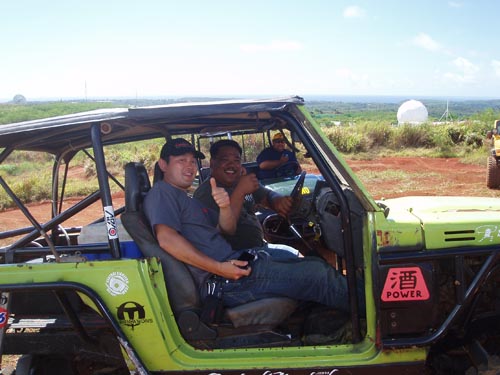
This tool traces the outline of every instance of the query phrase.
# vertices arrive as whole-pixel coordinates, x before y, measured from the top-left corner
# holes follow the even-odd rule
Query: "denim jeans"
[[[297,258],[299,254],[299,251],[292,247],[287,245],[281,244],[277,244],[267,243],[265,246],[265,251],[275,259]]]
[[[315,257],[309,257],[299,258],[295,256],[283,258],[275,257],[268,254],[264,247],[257,251],[258,256],[256,260],[250,262],[251,274],[238,280],[226,280],[222,282],[223,301],[225,305],[230,307],[260,299],[271,297],[288,297],[296,300],[317,302],[345,312],[350,312],[347,283],[346,278],[322,259]],[[364,291],[361,295],[359,309],[364,311]],[[362,289],[362,285],[358,285],[358,290]]]

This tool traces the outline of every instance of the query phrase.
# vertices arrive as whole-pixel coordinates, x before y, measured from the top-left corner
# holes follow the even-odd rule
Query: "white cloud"
[[[365,17],[366,13],[365,10],[355,4],[344,9],[343,13],[343,17],[346,18],[361,18]]]
[[[468,60],[462,57],[457,57],[453,62],[453,63],[456,67],[464,72],[464,74],[475,74],[479,69],[478,67]]]
[[[340,68],[335,71],[335,76],[341,80],[350,84],[356,87],[366,87],[371,85],[368,75],[364,74],[359,74],[354,72],[348,68]]]
[[[303,49],[303,45],[299,42],[291,41],[284,41],[276,40],[268,43],[260,44],[244,44],[240,45],[240,50],[251,53],[260,52],[287,51],[297,51]]]
[[[428,35],[424,33],[420,33],[415,37],[413,39],[413,43],[418,46],[431,51],[437,51],[441,49],[441,46],[434,40]]]
[[[448,4],[450,7],[455,8],[459,8],[463,6],[464,5],[460,2],[454,1],[449,1]]]
[[[500,61],[498,60],[492,60],[491,65],[493,68],[495,72],[495,75],[500,78]]]
[[[449,72],[444,74],[445,79],[455,82],[460,83],[472,83],[476,82],[476,75],[479,71],[479,67],[468,60],[462,57],[458,57],[451,62],[455,67],[457,71],[455,72]]]

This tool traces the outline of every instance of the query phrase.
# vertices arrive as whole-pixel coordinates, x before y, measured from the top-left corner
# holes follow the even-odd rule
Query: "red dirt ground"
[[[477,196],[500,197],[500,189],[494,190],[486,188],[485,178],[486,167],[461,163],[457,158],[446,159],[438,158],[405,158],[387,157],[370,160],[348,160],[348,163],[357,174],[375,199],[397,197],[405,195]],[[31,226],[29,222],[19,210],[9,210],[0,213],[0,231],[27,226]],[[100,201],[77,215],[68,221],[68,225],[80,225],[96,219],[102,212]],[[28,206],[29,211],[38,221],[43,223],[50,218],[50,205],[48,201],[40,204],[32,204]],[[113,204],[115,209],[124,205],[124,194],[120,193],[113,196]],[[381,179],[373,177],[378,172],[383,172],[391,169],[396,177],[392,178],[386,174],[380,173]],[[369,172],[372,177],[362,177]],[[398,178],[398,176],[409,176],[411,177]]]

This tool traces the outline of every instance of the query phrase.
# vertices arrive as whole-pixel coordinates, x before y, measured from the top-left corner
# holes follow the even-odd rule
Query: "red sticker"
[[[382,293],[381,299],[385,302],[398,302],[424,300],[428,300],[430,297],[426,283],[421,270],[419,267],[404,267],[402,268],[391,268],[388,273]]]
[[[5,309],[1,307],[0,308],[0,329],[6,326],[8,322],[8,311]]]

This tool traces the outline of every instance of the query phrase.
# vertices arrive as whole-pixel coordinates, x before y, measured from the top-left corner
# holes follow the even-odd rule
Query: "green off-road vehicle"
[[[186,374],[283,375],[471,373],[495,364],[500,347],[500,199],[469,197],[407,197],[375,201],[308,113],[300,97],[282,99],[189,103],[140,108],[108,109],[0,126],[1,187],[28,219],[28,226],[0,231],[1,250],[0,281],[1,301],[0,313],[2,355],[20,355],[15,374]],[[201,319],[205,308],[186,266],[160,249],[141,210],[142,200],[153,182],[152,166],[165,139],[183,137],[207,151],[200,139],[240,136],[248,149],[256,148],[253,135],[281,131],[294,141],[304,162],[312,163],[317,176],[304,183],[304,175],[282,178],[294,197],[295,207],[287,221],[270,212],[261,220],[268,240],[294,245],[305,256],[320,256],[347,275],[351,313],[346,315],[319,305],[283,298],[270,298],[226,309],[220,319]],[[46,219],[39,220],[29,211],[27,187],[6,171],[25,156],[39,165],[36,178],[41,180],[47,167],[51,174],[51,206]],[[78,170],[69,167],[75,163],[97,177],[98,184],[82,199],[65,196]],[[95,222],[78,222],[81,212],[101,207]],[[124,168],[115,168],[117,152],[130,157]],[[358,307],[357,290],[365,290],[366,309]],[[136,159],[137,150],[153,149],[151,158]],[[120,195],[116,190],[124,190],[125,202],[122,208],[113,204]],[[200,162],[200,180],[207,165]]]
[[[492,188],[500,188],[500,120],[496,120],[495,125],[493,131],[488,133],[488,138],[491,142],[492,147],[491,149],[491,153],[488,157],[487,162],[487,174],[486,181],[487,187]]]

